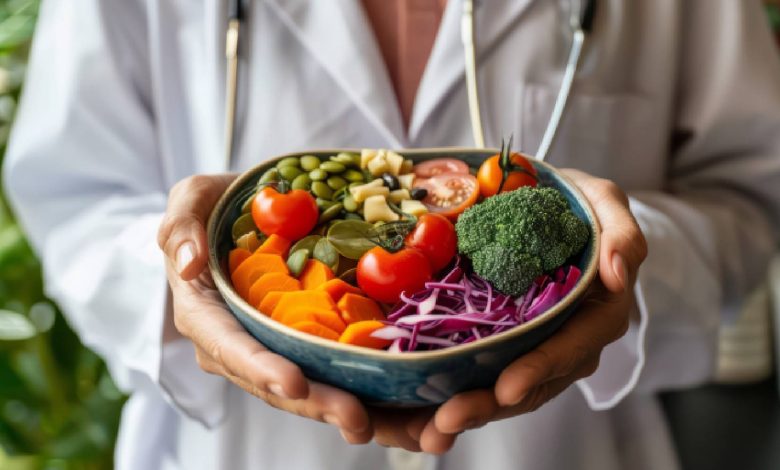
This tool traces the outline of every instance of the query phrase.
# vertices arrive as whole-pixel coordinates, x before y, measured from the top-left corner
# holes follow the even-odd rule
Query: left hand
[[[624,335],[629,325],[629,314],[634,304],[633,287],[638,269],[647,254],[646,242],[629,209],[627,197],[614,182],[596,178],[576,170],[563,170],[564,174],[573,180],[590,202],[602,226],[598,277],[578,310],[555,334],[535,349],[514,361],[501,374],[493,390],[476,390],[457,394],[437,409],[397,411],[370,410],[375,439],[380,444],[439,454],[451,449],[458,434],[466,430],[481,427],[491,422],[536,410],[578,380],[593,374],[598,367],[601,350]]]

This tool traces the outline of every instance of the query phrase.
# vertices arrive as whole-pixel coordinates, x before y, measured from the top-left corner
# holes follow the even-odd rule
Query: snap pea
[[[309,172],[309,177],[310,177],[312,181],[320,181],[324,180],[328,178],[328,173],[325,171],[319,168],[318,168]]]
[[[321,162],[319,158],[315,156],[311,155],[307,155],[300,158],[300,165],[303,170],[307,171],[311,171],[319,167]]]
[[[279,172],[276,168],[271,168],[264,173],[259,180],[257,184],[263,184],[278,181],[280,177]]]
[[[351,195],[347,195],[344,199],[343,202],[343,206],[346,211],[350,212],[354,212],[358,209],[359,205],[358,204]]]
[[[281,169],[285,167],[298,167],[300,164],[300,159],[296,157],[288,157],[279,161],[276,165],[278,169]]]
[[[365,181],[364,180],[363,173],[357,170],[349,169],[344,172],[342,176],[347,180],[351,182],[361,183]]]
[[[324,171],[330,174],[339,174],[345,171],[346,167],[342,164],[334,161],[328,161],[321,163],[319,168]]]
[[[311,183],[311,179],[308,174],[303,173],[305,174],[301,174],[294,178],[291,185],[292,189],[310,190]]]
[[[347,185],[347,181],[343,178],[339,176],[331,176],[326,181],[328,186],[334,190],[339,190]]]
[[[316,197],[328,200],[332,199],[333,195],[332,189],[325,183],[321,181],[314,181],[311,185],[311,191]]]
[[[310,257],[310,250],[306,249],[298,249],[290,254],[287,260],[287,264],[289,269],[291,273],[294,277],[298,277],[303,270],[307,262]]]
[[[343,205],[340,203],[336,203],[324,210],[320,215],[318,222],[320,225],[334,219],[343,209]]]
[[[286,181],[291,182],[297,177],[302,174],[302,170],[295,166],[284,166],[279,169],[279,173]]]

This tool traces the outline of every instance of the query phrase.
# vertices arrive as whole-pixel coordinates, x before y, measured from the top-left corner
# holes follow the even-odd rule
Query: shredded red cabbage
[[[388,351],[397,352],[440,349],[460,344],[464,344],[502,332],[535,318],[547,310],[568,294],[580,278],[581,272],[576,266],[559,267],[552,276],[544,275],[535,280],[525,295],[515,298],[496,291],[491,284],[474,273],[465,265],[465,261],[458,259],[451,270],[438,281],[427,282],[424,289],[409,296],[404,294],[387,316],[387,326],[374,332],[372,336],[393,341]]]

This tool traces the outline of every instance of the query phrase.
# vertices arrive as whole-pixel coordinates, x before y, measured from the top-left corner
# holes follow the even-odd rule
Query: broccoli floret
[[[470,208],[461,214],[456,225],[459,251],[471,259],[475,272],[487,280],[504,293],[512,295],[522,295],[537,276],[562,265],[567,259],[581,250],[586,243],[589,233],[588,226],[570,210],[567,201],[561,193],[553,188],[524,187],[517,190],[500,194]]]

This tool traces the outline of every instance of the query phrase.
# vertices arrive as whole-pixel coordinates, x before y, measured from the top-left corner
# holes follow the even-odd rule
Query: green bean
[[[285,167],[298,167],[300,164],[300,159],[296,157],[288,157],[281,160],[276,164],[277,168],[281,169]]]
[[[343,178],[339,176],[332,176],[327,179],[327,185],[334,190],[339,190],[347,185],[347,181]]]
[[[345,171],[346,167],[342,164],[337,162],[331,161],[328,161],[321,163],[319,168],[324,171],[328,172],[330,174],[339,174]]]
[[[316,197],[328,200],[332,199],[333,195],[332,189],[325,183],[321,181],[314,181],[311,186],[311,191]]]
[[[309,190],[311,185],[311,180],[308,174],[303,173],[299,175],[293,180],[291,185],[292,189]]]
[[[328,173],[325,171],[319,168],[313,170],[309,173],[309,177],[310,177],[312,181],[320,181],[324,180],[328,178]]]
[[[279,169],[280,174],[286,181],[291,182],[297,177],[302,174],[302,170],[294,166],[284,166]]]
[[[307,171],[311,171],[318,168],[321,162],[319,158],[315,156],[311,155],[307,155],[300,158],[300,165],[303,170]]]
[[[336,203],[331,206],[322,212],[317,223],[321,224],[325,223],[335,218],[343,209],[343,205],[340,203]]]

